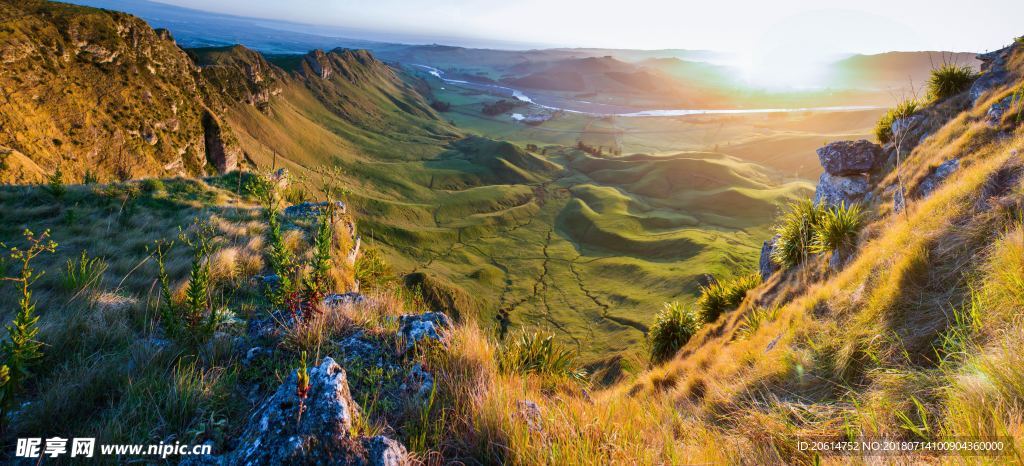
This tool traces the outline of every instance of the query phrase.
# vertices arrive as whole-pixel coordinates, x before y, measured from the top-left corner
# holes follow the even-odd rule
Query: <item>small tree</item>
[[[9,338],[0,345],[5,359],[0,374],[6,369],[6,377],[0,377],[3,406],[0,406],[5,418],[13,399],[13,395],[20,390],[24,382],[30,375],[31,366],[42,357],[42,343],[35,339],[39,331],[38,318],[32,296],[31,285],[43,275],[44,271],[36,274],[31,265],[32,260],[44,252],[54,252],[58,244],[49,239],[50,234],[48,229],[38,236],[26,229],[23,233],[29,245],[25,250],[0,243],[0,248],[7,249],[10,259],[21,264],[18,277],[3,277],[4,281],[14,282],[19,290],[20,298],[14,320],[6,326]]]
[[[54,172],[47,177],[47,184],[46,188],[48,192],[56,198],[61,199],[66,193],[66,187],[64,183],[62,169],[58,166]]]

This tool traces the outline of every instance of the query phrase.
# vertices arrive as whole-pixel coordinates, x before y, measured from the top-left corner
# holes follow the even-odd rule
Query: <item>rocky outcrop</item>
[[[310,52],[304,57],[304,61],[312,72],[321,79],[325,80],[330,78],[333,71],[331,67],[329,59],[323,50],[318,49]]]
[[[814,199],[815,205],[834,206],[841,204],[849,205],[864,200],[865,195],[870,191],[870,186],[865,176],[861,175],[849,176],[835,176],[828,173],[823,173],[819,179]]]
[[[370,438],[352,436],[353,427],[361,412],[351,395],[345,371],[333,359],[326,357],[320,365],[309,370],[309,386],[307,398],[302,401],[297,392],[297,376],[294,372],[256,411],[243,431],[237,450],[220,458],[219,463],[234,465],[275,464],[408,465],[410,461],[405,448],[394,440],[380,436]]]
[[[819,179],[814,200],[815,205],[835,206],[841,204],[847,205],[864,200],[865,195],[871,190],[865,175],[880,165],[884,155],[881,147],[866,140],[841,141],[828,144],[817,151],[820,162],[825,171]]]
[[[1007,61],[1014,46],[1012,45],[993,52],[978,55],[977,58],[982,62],[980,75],[971,86],[969,93],[972,103],[977,104],[981,96],[987,91],[991,89],[1007,83],[1012,78],[1006,67]]]
[[[414,315],[404,315],[399,318],[399,335],[405,343],[405,351],[409,351],[413,349],[424,341],[429,340],[437,341],[443,343],[445,334],[452,326],[451,321],[446,314],[439,312],[429,312],[424,314]]]
[[[867,173],[875,168],[882,159],[882,148],[878,145],[866,140],[840,141],[831,143],[817,150],[817,155],[822,166],[828,174],[836,176],[843,176]]]
[[[779,237],[778,234],[770,240],[764,241],[762,246],[759,263],[759,271],[762,281],[766,280],[774,273],[779,270],[779,266],[772,259],[772,255]]]
[[[1013,105],[1014,96],[1011,95],[1004,98],[992,105],[986,113],[986,121],[988,125],[993,127],[997,126],[1001,123],[1003,116],[1006,112]]]
[[[328,202],[305,202],[287,207],[284,211],[285,216],[295,218],[306,218],[317,217],[327,210],[332,204]],[[340,201],[334,201],[333,205],[336,214],[341,214],[345,213],[345,204]]]

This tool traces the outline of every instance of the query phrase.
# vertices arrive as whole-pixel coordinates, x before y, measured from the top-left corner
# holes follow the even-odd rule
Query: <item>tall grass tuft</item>
[[[779,236],[771,255],[773,261],[784,268],[792,268],[799,264],[807,257],[814,239],[814,231],[823,215],[824,207],[816,206],[809,198],[791,204],[783,215],[779,224],[774,227],[774,231]]]
[[[702,324],[699,316],[692,308],[686,307],[678,302],[664,303],[663,310],[658,313],[648,335],[651,363],[659,363],[669,359],[698,331]]]
[[[977,74],[971,67],[958,65],[950,63],[946,63],[937,68],[932,70],[931,75],[927,84],[929,97],[934,100],[940,100],[957,95],[969,89],[971,85],[977,76]]]
[[[88,287],[98,287],[108,266],[107,262],[100,257],[88,258],[87,251],[83,250],[78,260],[74,261],[70,259],[67,260],[61,283],[65,290],[72,291],[78,291]]]
[[[555,342],[553,335],[542,335],[536,332],[531,333],[523,331],[500,349],[497,355],[498,367],[501,372],[516,374],[532,374],[565,378],[576,381],[586,381],[587,372],[579,366],[577,360],[577,353]]]
[[[907,99],[900,102],[894,107],[888,110],[879,120],[876,124],[874,131],[877,140],[882,144],[892,142],[894,136],[892,132],[892,125],[895,121],[912,116],[915,113],[921,108],[921,104],[915,99]]]
[[[707,323],[714,322],[722,313],[733,310],[742,302],[748,291],[758,286],[762,282],[759,273],[748,273],[700,287],[700,296],[697,301],[697,307],[703,321]]]
[[[813,231],[813,240],[811,250],[817,253],[833,253],[837,252],[842,256],[852,251],[856,244],[857,237],[863,225],[863,213],[861,208],[857,203],[849,206],[842,202],[841,204],[828,209],[823,212]]]

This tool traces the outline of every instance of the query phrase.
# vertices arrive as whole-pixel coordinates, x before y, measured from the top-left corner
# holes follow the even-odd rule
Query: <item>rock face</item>
[[[237,169],[237,166],[240,155],[239,150],[228,143],[224,130],[218,118],[209,112],[205,112],[202,119],[207,161],[221,174]]]
[[[867,173],[876,167],[882,157],[882,148],[878,145],[866,140],[840,141],[831,143],[817,150],[817,155],[822,166],[828,174],[836,176],[843,176]]]
[[[759,265],[759,271],[762,281],[767,279],[779,269],[779,267],[772,259],[772,253],[779,238],[778,234],[770,240],[764,241],[761,251]]]
[[[428,339],[443,342],[444,332],[452,327],[451,321],[446,314],[439,312],[430,312],[425,314],[413,315],[404,315],[400,317],[400,323],[399,334],[405,342],[405,351],[413,350],[415,346],[421,342]]]
[[[323,79],[329,79],[332,74],[332,69],[328,58],[323,50],[318,49],[310,52],[304,57],[304,61],[308,64],[313,73]]]
[[[345,371],[329,356],[319,366],[309,370],[310,386],[308,397],[303,403],[304,411],[299,416],[300,400],[296,392],[297,375],[293,373],[277,391],[263,403],[250,420],[239,442],[240,448],[224,457],[221,462],[234,465],[279,464],[406,465],[410,463],[406,450],[400,443],[386,437],[360,438],[351,435],[353,424],[360,414],[358,406],[351,397]]]
[[[934,190],[940,186],[942,182],[952,175],[955,171],[959,169],[960,165],[959,159],[953,158],[939,165],[933,172],[923,179],[917,190],[921,197],[926,197],[931,194]]]
[[[823,205],[827,207],[836,206],[842,203],[849,205],[853,203],[862,201],[870,189],[868,182],[864,176],[833,176],[826,172],[821,175],[815,194],[814,205]]]

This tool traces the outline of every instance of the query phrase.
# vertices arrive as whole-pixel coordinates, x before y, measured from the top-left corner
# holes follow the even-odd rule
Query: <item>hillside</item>
[[[0,2],[0,15],[5,19],[0,35],[0,52],[4,65],[0,71],[0,82],[5,108],[0,117],[0,124],[5,129],[0,137],[0,145],[23,161],[20,173],[3,172],[2,178],[14,182],[23,172],[28,181],[39,181],[39,171],[48,172],[58,166],[71,178],[80,180],[88,168],[94,176],[125,179],[148,175],[173,174],[200,174],[215,170],[224,171],[234,169],[240,156],[230,130],[221,126],[219,109],[209,98],[208,88],[185,53],[176,46],[168,31],[154,31],[145,22],[125,14],[35,0]]]

